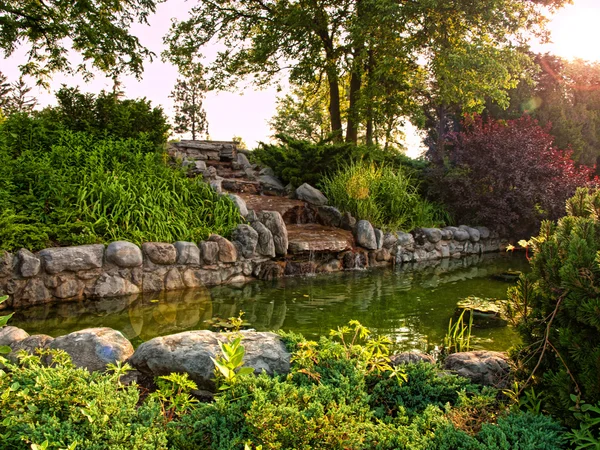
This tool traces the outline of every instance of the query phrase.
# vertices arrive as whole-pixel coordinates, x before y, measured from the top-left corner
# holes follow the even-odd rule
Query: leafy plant
[[[243,367],[243,358],[245,354],[245,349],[241,342],[242,336],[237,336],[228,343],[219,342],[221,353],[216,359],[211,357],[215,367],[215,379],[220,391],[230,389],[237,383],[240,378],[254,373],[254,369],[249,367]]]
[[[473,313],[471,309],[464,309],[454,324],[452,317],[449,321],[448,330],[444,338],[442,353],[446,355],[459,352],[469,351],[470,345],[473,322]],[[469,320],[465,324],[465,319],[464,317],[467,312],[469,313]]]
[[[571,399],[576,403],[576,406],[570,408],[579,424],[579,428],[573,429],[565,435],[570,439],[572,444],[576,450],[591,449],[596,449],[600,448],[600,403],[593,405],[586,403],[581,403],[579,398],[575,395],[571,395]]]
[[[324,178],[320,185],[331,203],[344,212],[349,212],[358,219],[364,219],[381,228],[396,230],[400,229],[409,230],[419,227],[427,227],[440,226],[449,222],[450,218],[440,206],[424,200],[419,193],[419,184],[409,170],[401,167],[397,168],[384,164],[378,165],[364,161],[342,163],[338,171]]]
[[[1,316],[0,317],[0,328],[6,325],[8,321],[12,316],[15,313],[10,313],[12,314]],[[11,352],[11,348],[8,346],[4,345],[0,346],[0,355],[3,354],[7,354]],[[9,296],[0,296],[0,304],[7,300]]]
[[[171,421],[189,411],[198,400],[190,396],[191,391],[197,390],[197,386],[195,382],[189,379],[189,374],[170,373],[170,375],[157,377],[156,382],[158,389],[152,394],[160,403],[163,417],[166,423]]]

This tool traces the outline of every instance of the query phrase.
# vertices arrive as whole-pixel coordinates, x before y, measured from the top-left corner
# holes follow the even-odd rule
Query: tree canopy
[[[130,72],[139,77],[142,73],[144,60],[154,55],[140,43],[138,38],[130,33],[130,27],[135,22],[146,23],[149,15],[155,12],[156,4],[165,0],[90,0],[86,1],[74,0],[0,0],[0,52],[7,58],[21,45],[26,46],[28,60],[21,68],[23,74],[35,77],[40,84],[46,84],[49,76],[54,72],[81,73],[88,78],[92,76],[91,68],[95,68],[116,79],[122,73]],[[70,48],[80,53],[84,59],[74,68],[69,55]]]
[[[327,85],[331,129],[340,140],[345,129],[347,142],[356,142],[359,128],[364,127],[367,143],[371,143],[375,125],[392,117],[411,116],[423,122],[422,105],[428,102],[457,103],[469,111],[482,111],[486,96],[507,104],[506,90],[516,85],[525,68],[526,60],[517,50],[518,44],[525,39],[525,33],[543,33],[544,19],[539,6],[559,7],[569,0],[490,0],[485,2],[436,0],[401,1],[385,0],[201,0],[192,9],[188,20],[174,23],[165,41],[168,45],[167,57],[182,68],[194,63],[205,44],[216,41],[224,46],[209,69],[211,88],[230,88],[250,76],[258,86],[272,82],[287,74],[293,84],[304,85],[316,82]],[[341,96],[344,80],[348,80],[348,109],[343,112]]]

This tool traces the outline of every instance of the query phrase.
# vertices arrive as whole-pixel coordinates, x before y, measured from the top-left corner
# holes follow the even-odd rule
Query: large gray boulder
[[[219,247],[217,242],[208,241],[204,241],[200,243],[200,247],[202,259],[203,263],[208,265],[212,265],[216,263],[218,258],[219,251]]]
[[[11,326],[5,326],[0,328],[0,346],[11,346],[29,337],[29,334],[25,331],[17,327]]]
[[[244,153],[238,152],[237,157],[237,161],[240,166],[244,169],[253,167],[252,166],[247,157]]]
[[[395,246],[398,241],[398,236],[396,233],[390,232],[385,232],[383,238],[383,248],[390,249]]]
[[[478,232],[479,230],[480,238],[483,239],[488,239],[490,236],[490,231],[487,227],[479,226],[478,227],[474,227]]]
[[[469,240],[470,236],[468,231],[464,229],[456,229],[453,234],[454,236],[454,240],[458,241],[459,242],[464,242]]]
[[[487,351],[475,351],[469,352],[454,353],[448,356],[444,363],[444,368],[470,380],[474,383],[499,388],[507,388],[510,384],[510,367],[508,363],[508,359],[505,354],[499,352]]]
[[[442,240],[442,231],[436,228],[423,228],[422,230],[426,237],[428,241],[432,243],[436,243]]]
[[[258,180],[262,186],[264,191],[269,191],[277,193],[285,193],[285,187],[277,177],[270,175],[259,175]]]
[[[336,208],[332,206],[319,206],[317,210],[318,220],[320,223],[326,226],[337,227],[341,226],[342,219],[342,215],[340,211]]]
[[[258,240],[256,248],[256,251],[259,255],[271,257],[271,258],[276,256],[274,240],[273,239],[273,235],[269,229],[262,223],[258,221],[255,221],[251,223],[252,228],[256,231],[258,236]]]
[[[412,234],[400,231],[397,234],[398,239],[397,240],[397,244],[402,247],[410,247],[414,246],[415,242],[414,237]]]
[[[467,231],[469,235],[470,240],[473,242],[478,242],[480,239],[480,232],[476,229],[465,225],[461,225],[460,224],[459,229]]]
[[[10,355],[9,354],[9,359],[14,362],[18,360],[17,356],[19,352],[23,351],[28,354],[33,355],[39,349],[44,349],[48,348],[50,344],[54,339],[54,338],[48,335],[40,334],[42,335],[33,335],[21,340],[14,343],[10,346],[12,351]]]
[[[370,222],[364,220],[360,220],[357,224],[355,230],[355,236],[357,243],[362,247],[371,250],[377,250],[377,241],[374,229]]]
[[[106,250],[106,260],[118,266],[127,268],[132,267],[137,267],[142,265],[143,259],[142,252],[138,246],[132,243],[125,241],[116,241],[109,244]]]
[[[142,251],[152,263],[159,265],[172,265],[176,263],[177,257],[177,251],[174,245],[169,243],[153,242],[147,242],[142,245]]]
[[[238,209],[242,217],[246,217],[248,213],[248,211],[246,203],[241,197],[235,194],[228,194],[229,198],[231,199]]]
[[[296,189],[296,197],[300,200],[302,200],[316,206],[323,206],[328,203],[328,199],[317,189],[313,187],[307,183],[304,183]]]
[[[173,243],[177,253],[177,257],[176,262],[181,265],[200,265],[200,249],[194,242],[180,241]]]
[[[1,250],[0,251],[0,278],[4,277],[8,277],[12,275],[13,269],[13,261],[14,257],[11,253]]]
[[[21,277],[28,278],[36,276],[39,272],[41,267],[41,263],[40,259],[28,250],[23,248],[17,252],[17,257],[19,262]]]
[[[126,361],[133,353],[133,346],[120,332],[109,328],[89,328],[62,336],[55,338],[47,348],[54,349],[62,349],[70,355],[75,366],[87,369],[89,371],[104,371],[107,365]]]
[[[403,352],[395,354],[390,357],[391,363],[394,366],[398,366],[406,364],[411,364],[424,363],[435,364],[435,359],[430,355],[422,352],[416,351],[410,351],[408,352]]]
[[[233,231],[232,236],[233,241],[239,243],[239,247],[244,258],[248,258],[252,257],[255,253],[259,238],[258,232],[253,228],[249,225],[241,224]]]
[[[71,271],[75,272],[85,270],[93,269],[102,267],[104,250],[104,245],[99,244],[95,245],[89,245],[58,248],[53,248],[45,249],[39,252],[39,256],[43,262],[47,273],[53,274],[65,271]]]
[[[224,342],[233,337],[231,333],[216,333],[205,330],[185,332],[167,336],[155,338],[141,344],[129,360],[130,364],[142,373],[154,376],[166,375],[173,372],[189,374],[190,378],[197,383],[199,388],[214,390],[214,365],[211,359],[222,355],[218,343]],[[275,333],[242,331],[242,343],[245,349],[244,365],[253,368],[258,375],[263,369],[268,375],[288,373],[290,368],[290,356],[280,338]]]
[[[128,295],[137,294],[140,292],[140,288],[128,280],[117,275],[112,275],[105,273],[98,278],[93,289],[94,296],[99,298],[124,296]]]
[[[265,227],[271,231],[273,238],[275,250],[276,254],[282,256],[286,255],[288,247],[288,233],[283,219],[280,213],[276,211],[261,211],[258,216],[260,221],[265,225]]]

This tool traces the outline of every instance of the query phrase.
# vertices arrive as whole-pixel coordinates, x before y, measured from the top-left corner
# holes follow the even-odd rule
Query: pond
[[[245,320],[258,331],[273,330],[295,331],[314,339],[355,318],[376,333],[389,335],[400,349],[430,350],[441,344],[459,300],[468,296],[504,299],[510,283],[497,280],[493,276],[508,270],[527,270],[527,260],[520,254],[488,254],[460,259],[406,265],[396,268],[351,271],[298,278],[285,278],[270,282],[254,282],[239,286],[228,285],[205,289],[139,295],[133,297],[38,306],[16,312],[10,323],[33,334],[42,333],[57,336],[88,327],[110,327],[121,331],[135,346],[153,337],[197,329],[210,329],[212,322],[238,315],[243,310]],[[519,341],[512,327],[486,329],[474,329],[474,348],[505,350]]]

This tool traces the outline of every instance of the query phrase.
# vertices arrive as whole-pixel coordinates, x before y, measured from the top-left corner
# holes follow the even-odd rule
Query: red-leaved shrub
[[[531,117],[525,115],[519,119],[506,121],[485,121],[479,116],[466,118],[463,124],[463,131],[447,136],[448,145],[444,158],[433,164],[429,174],[430,195],[445,204],[458,222],[476,225],[485,225],[505,236],[518,237],[528,237],[537,231],[542,219],[557,219],[565,214],[565,201],[573,195],[577,187],[597,185],[599,180],[594,176],[594,169],[584,166],[576,166],[570,156],[570,150],[560,150],[553,146],[553,137]]]

